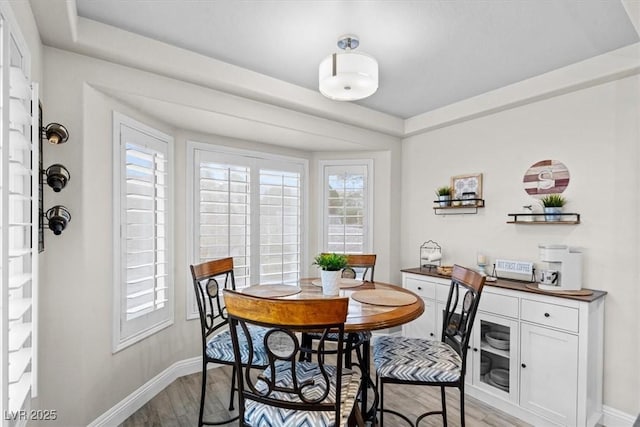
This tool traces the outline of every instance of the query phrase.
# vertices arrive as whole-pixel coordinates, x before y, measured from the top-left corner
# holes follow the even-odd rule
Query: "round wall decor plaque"
[[[570,180],[570,176],[568,168],[561,162],[556,160],[543,160],[532,165],[526,172],[523,178],[523,185],[526,192],[530,195],[536,197],[542,197],[548,194],[558,194],[563,192],[567,187]]]

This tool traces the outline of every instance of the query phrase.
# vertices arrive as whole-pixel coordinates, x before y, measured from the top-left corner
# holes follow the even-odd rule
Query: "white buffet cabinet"
[[[501,281],[484,286],[467,357],[466,393],[495,407],[535,425],[594,426],[600,421],[602,414],[603,340],[604,292],[597,291],[592,297],[570,298],[532,292],[523,285]],[[421,317],[403,326],[402,335],[432,339],[441,339],[442,314],[448,295],[450,279],[428,274],[417,268],[403,270],[403,286],[421,296],[425,303],[425,312]],[[499,332],[505,334],[502,349],[490,345],[485,337],[487,332]],[[499,372],[501,383],[493,381]],[[492,373],[493,368],[501,371]]]

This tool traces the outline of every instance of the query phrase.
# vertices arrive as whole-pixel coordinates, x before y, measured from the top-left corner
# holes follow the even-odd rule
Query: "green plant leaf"
[[[566,204],[566,200],[562,195],[558,194],[548,194],[540,199],[540,201],[544,207],[561,207],[565,205]]]
[[[328,271],[337,271],[341,270],[347,266],[347,258],[345,255],[333,253],[324,253],[317,255],[314,259],[313,265],[317,265],[319,267],[323,270]]]
[[[436,189],[436,195],[439,196],[450,196],[453,194],[453,190],[452,187],[448,186],[444,186]]]

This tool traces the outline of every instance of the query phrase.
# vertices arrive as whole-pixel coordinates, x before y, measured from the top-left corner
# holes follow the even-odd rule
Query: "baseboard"
[[[177,362],[170,366],[161,373],[157,375],[89,424],[88,427],[103,427],[119,425],[138,410],[145,404],[179,377],[202,371],[202,361],[201,356]]]
[[[631,415],[611,407],[603,405],[603,417],[602,424],[606,427],[630,427],[635,426],[634,422],[635,422],[638,416]]]

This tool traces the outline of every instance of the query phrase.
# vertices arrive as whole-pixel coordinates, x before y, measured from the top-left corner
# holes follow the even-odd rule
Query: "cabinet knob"
[[[434,335],[434,334],[432,331],[429,335],[433,337]]]
[[[422,287],[418,286],[417,288],[418,290],[422,290]]]
[[[478,351],[478,348],[473,348],[473,351],[476,352]]]
[[[522,363],[521,366],[522,368],[526,368],[526,364],[524,363]]]
[[[549,313],[544,313],[544,317],[548,317],[546,318],[550,317],[550,314]]]

